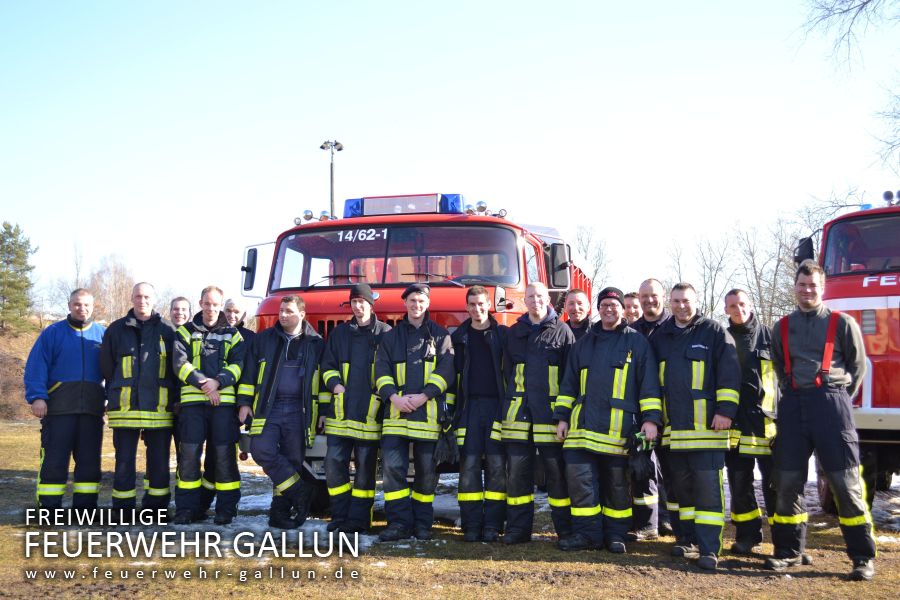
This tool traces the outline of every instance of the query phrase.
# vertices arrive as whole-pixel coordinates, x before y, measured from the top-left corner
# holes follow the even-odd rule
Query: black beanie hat
[[[613,299],[617,301],[624,307],[624,294],[620,289],[613,287],[606,287],[598,293],[597,302],[597,308],[600,309],[601,301],[605,299]]]
[[[421,283],[415,283],[408,286],[401,295],[401,299],[405,300],[410,294],[416,293],[420,293],[430,297],[430,288],[427,284]]]
[[[355,298],[361,298],[367,301],[370,305],[374,306],[376,297],[369,285],[365,283],[359,283],[353,285],[350,290],[350,294],[349,298],[351,301]]]

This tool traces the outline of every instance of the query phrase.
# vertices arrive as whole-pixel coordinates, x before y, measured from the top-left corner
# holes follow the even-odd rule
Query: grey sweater
[[[808,313],[798,309],[786,317],[789,321],[789,346],[794,381],[799,389],[815,388],[815,379],[821,368],[828,323],[832,311],[823,304]],[[824,385],[845,386],[851,398],[858,390],[866,371],[866,353],[860,328],[854,319],[846,314],[840,313],[830,370]],[[784,353],[779,320],[773,327],[772,336],[773,363],[783,390],[791,389],[791,381],[785,376]]]

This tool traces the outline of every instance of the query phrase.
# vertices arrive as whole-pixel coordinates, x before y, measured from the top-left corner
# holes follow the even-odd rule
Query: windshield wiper
[[[509,283],[501,283],[490,278],[476,275],[465,275],[454,278],[453,281],[469,284],[474,283],[482,283],[499,287],[506,287],[510,285]]]
[[[407,273],[401,273],[402,276],[416,276],[435,277],[439,277],[443,278],[446,282],[451,283],[459,287],[466,287],[461,283],[453,279],[446,275],[427,272],[409,272]]]
[[[324,282],[336,279],[347,278],[356,278],[358,279],[363,277],[362,275],[350,274],[341,274],[339,275],[332,275],[324,276],[324,278],[314,283],[307,286],[305,286],[309,288],[314,287]]]

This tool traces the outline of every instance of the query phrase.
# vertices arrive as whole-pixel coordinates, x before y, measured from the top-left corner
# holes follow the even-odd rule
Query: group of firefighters
[[[106,329],[91,320],[93,297],[85,288],[71,293],[68,317],[43,331],[30,354],[25,371],[26,399],[42,422],[37,498],[41,507],[59,508],[65,493],[70,459],[74,456],[73,508],[97,507],[104,413],[116,448],[112,507],[136,508],[136,449],[143,438],[147,457],[142,508],[166,508],[170,501],[169,452],[173,435],[177,452],[174,524],[204,520],[215,499],[215,524],[228,524],[235,518],[241,490],[236,451],[241,425],[249,427],[251,455],[274,484],[269,526],[291,530],[305,523],[315,486],[302,462],[317,433],[327,435],[325,470],[332,516],[328,531],[366,532],[372,523],[377,457],[381,453],[386,526],[379,540],[431,539],[439,447],[455,441],[459,456],[459,501],[463,540],[521,544],[532,540],[536,471],[542,472],[558,547],[564,551],[600,549],[623,554],[629,541],[674,534],[673,555],[694,558],[701,569],[716,570],[726,517],[722,474],[727,465],[735,536],[730,552],[749,556],[762,541],[763,514],[754,491],[754,466],[758,466],[775,553],[764,564],[775,572],[812,561],[805,551],[807,516],[803,497],[809,458],[814,450],[837,501],[840,525],[852,564],[851,579],[868,580],[874,576],[873,522],[866,504],[850,401],[866,371],[861,331],[853,319],[823,306],[825,273],[810,260],[797,269],[794,290],[798,308],[769,329],[758,321],[746,291],[734,289],[725,296],[727,327],[698,313],[698,296],[691,284],[677,283],[668,294],[659,280],[647,279],[634,294],[608,286],[597,295],[598,319],[592,320],[589,295],[570,289],[565,299],[566,320],[556,313],[545,285],[531,282],[524,293],[527,312],[508,328],[493,318],[488,290],[476,285],[466,291],[467,320],[451,333],[429,318],[430,287],[412,283],[402,294],[407,314],[392,328],[375,315],[377,294],[365,283],[353,285],[348,296],[352,317],[324,338],[305,320],[305,303],[299,295],[282,296],[276,325],[254,334],[243,326],[243,310],[212,285],[201,292],[200,311],[191,318],[188,299],[173,299],[168,321],[155,311],[154,287],[144,282],[133,287],[133,309]],[[410,456],[415,477],[408,483]]]

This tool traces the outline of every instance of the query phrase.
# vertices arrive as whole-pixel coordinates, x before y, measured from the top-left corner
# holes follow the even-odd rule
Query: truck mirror
[[[249,291],[254,288],[257,260],[257,248],[249,248],[246,254],[244,264],[241,269],[244,274],[243,281],[243,291]]]
[[[798,244],[795,250],[794,258],[794,262],[798,265],[805,260],[810,259],[814,259],[814,246],[812,237],[806,237],[799,240]]]
[[[552,243],[550,250],[550,257],[551,261],[549,277],[551,289],[568,289],[570,284],[569,270],[570,262],[569,248],[567,244],[561,243]]]

